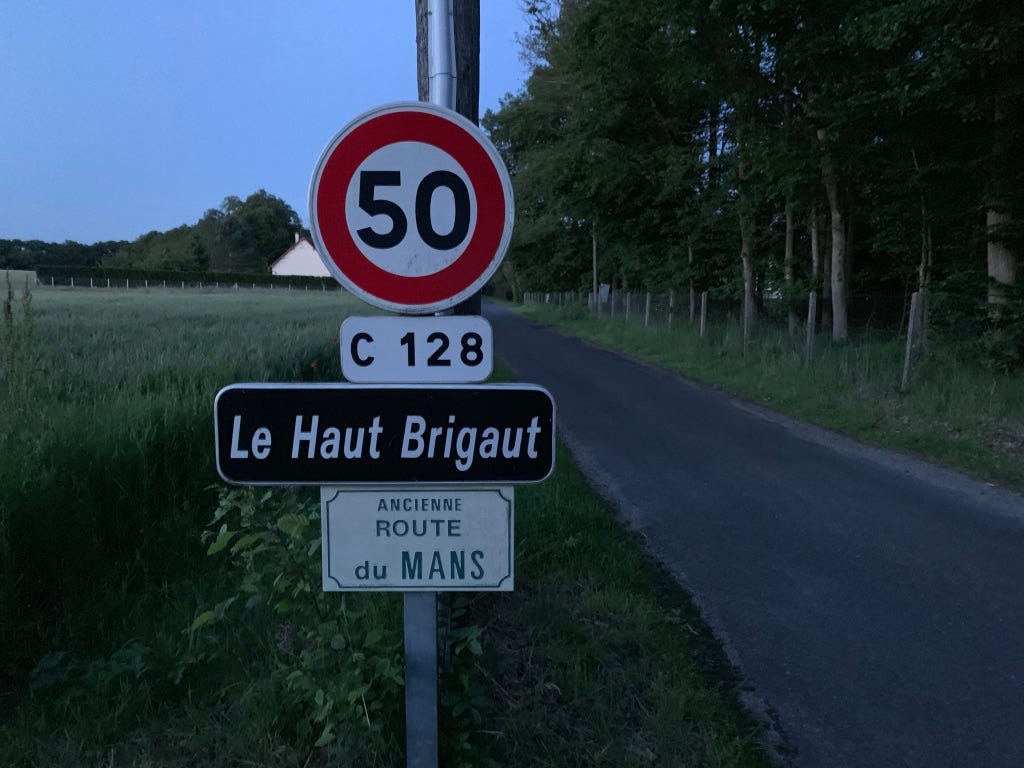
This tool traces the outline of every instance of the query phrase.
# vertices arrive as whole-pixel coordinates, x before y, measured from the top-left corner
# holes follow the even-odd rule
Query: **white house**
[[[290,276],[309,276],[326,277],[330,275],[312,244],[306,238],[301,238],[296,234],[296,242],[270,265],[270,270],[273,275]]]

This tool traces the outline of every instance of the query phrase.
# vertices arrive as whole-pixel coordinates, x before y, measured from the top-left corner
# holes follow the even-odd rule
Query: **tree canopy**
[[[149,232],[103,262],[104,266],[184,270],[207,269],[220,272],[265,272],[272,261],[293,243],[295,234],[302,231],[301,221],[295,211],[281,199],[261,189],[243,200],[235,196],[227,196],[219,208],[208,210],[195,225],[186,225],[164,232]]]
[[[761,304],[769,296],[791,300],[813,288],[824,292],[835,338],[846,338],[846,317],[880,296],[901,300],[906,291],[924,288],[936,296],[952,296],[983,318],[986,301],[1019,301],[1018,268],[1024,238],[1024,5],[981,0],[658,0],[567,0],[529,3],[531,28],[522,45],[532,71],[522,91],[508,96],[482,120],[514,176],[518,218],[507,272],[522,289],[546,290],[590,287],[593,247],[598,249],[598,280],[626,289],[671,289],[693,284],[722,298]]]
[[[208,210],[196,224],[179,226],[165,232],[151,231],[132,241],[114,241],[85,245],[70,241],[58,244],[39,241],[0,240],[0,268],[29,269],[44,266],[99,266],[153,270],[240,272],[266,272],[271,262],[293,243],[295,235],[303,231],[301,221],[295,211],[281,199],[261,189],[243,200],[234,196],[227,197],[220,207]]]

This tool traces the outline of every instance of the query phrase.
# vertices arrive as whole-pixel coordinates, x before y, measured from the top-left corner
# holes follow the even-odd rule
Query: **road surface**
[[[525,320],[500,305],[484,305],[494,330],[496,351],[522,381],[545,385],[556,398],[558,429],[593,482],[616,504],[623,519],[644,535],[654,553],[696,599],[733,660],[755,689],[755,697],[773,710],[798,768],[886,768],[902,766],[1012,768],[1024,767],[1024,498],[891,452],[865,447],[841,436],[770,413],[670,373],[563,336]]]

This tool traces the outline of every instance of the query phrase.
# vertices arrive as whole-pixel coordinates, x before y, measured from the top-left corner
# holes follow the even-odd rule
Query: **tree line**
[[[235,196],[228,196],[219,207],[207,210],[199,221],[191,225],[183,225],[164,232],[152,231],[132,241],[108,241],[87,245],[74,242],[50,243],[37,240],[0,240],[0,269],[36,269],[49,266],[188,272],[265,273],[271,263],[293,243],[296,234],[304,231],[298,214],[283,200],[261,189],[243,200]]]
[[[517,208],[516,229],[504,276],[514,290],[594,289],[599,281],[626,290],[695,288],[733,300],[753,316],[770,296],[788,305],[790,327],[796,326],[796,300],[816,289],[834,339],[847,339],[850,296],[895,295],[922,289],[945,318],[967,318],[976,331],[993,322],[1017,322],[1017,352],[1024,355],[1024,310],[1016,273],[1024,237],[1024,4],[987,0],[564,0],[559,3],[537,0],[528,4],[530,31],[521,42],[532,71],[521,92],[509,95],[482,121],[513,174]]]

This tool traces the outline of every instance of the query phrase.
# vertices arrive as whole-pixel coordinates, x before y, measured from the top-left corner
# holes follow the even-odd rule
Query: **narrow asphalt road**
[[[645,536],[653,552],[697,599],[706,617],[761,700],[773,709],[799,768],[885,768],[902,766],[1008,768],[1024,767],[1024,498],[902,456],[862,446],[848,439],[756,408],[670,373],[573,340],[529,322],[496,304],[484,306],[494,328],[496,351],[521,380],[545,385],[556,398],[558,429],[593,482],[618,506],[622,518]]]

